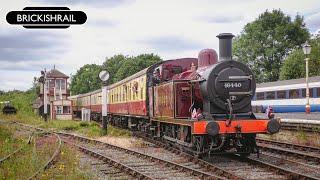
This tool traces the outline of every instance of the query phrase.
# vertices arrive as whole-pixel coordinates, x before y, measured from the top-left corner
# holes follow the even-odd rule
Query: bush
[[[79,126],[80,124],[80,127],[88,127],[89,125],[89,123],[85,122],[80,122]]]

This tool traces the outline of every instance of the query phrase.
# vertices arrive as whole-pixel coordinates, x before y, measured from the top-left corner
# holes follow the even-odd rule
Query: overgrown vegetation
[[[57,143],[51,143],[44,141],[38,141],[35,143],[37,139],[41,139],[41,136],[35,136],[31,144],[26,144],[26,141],[22,141],[22,139],[13,139],[15,130],[13,126],[0,125],[0,158],[11,153],[19,147],[23,147],[21,151],[13,156],[9,159],[0,164],[0,179],[26,179],[32,175],[40,168],[46,163],[53,154],[58,145]],[[69,147],[63,145],[60,156],[57,163],[47,171],[46,171],[38,176],[37,179],[90,179],[91,176],[88,173],[84,174],[78,167],[79,160],[78,153],[74,153],[74,151]]]
[[[20,147],[20,145],[22,142],[22,140],[18,139],[14,139],[9,130],[2,125],[2,126],[0,125],[0,159],[3,157],[4,157]]]
[[[80,159],[80,153],[76,153],[75,154],[76,150],[69,146],[62,146],[62,148],[59,156],[56,163],[51,167],[39,176],[38,179],[77,179],[81,180],[88,179],[95,179],[94,175],[89,171],[83,171],[83,170],[80,166],[80,162],[79,157]]]
[[[19,114],[22,114],[26,116],[31,116],[35,117],[35,116],[32,110],[32,104],[35,99],[36,99],[36,95],[35,90],[32,89],[27,91],[26,92],[14,90],[14,91],[5,92],[0,95],[0,102],[9,101],[18,109]],[[1,110],[4,104],[1,104]]]
[[[45,128],[53,130],[59,130],[70,131],[91,137],[97,137],[101,135],[101,130],[100,125],[94,122],[84,122],[68,120],[49,120],[48,122],[44,122],[44,120],[33,112],[32,107],[32,103],[36,96],[35,91],[31,90],[25,92],[19,91],[14,91],[3,93],[0,97],[0,101],[11,101],[13,105],[17,108],[18,112],[16,115],[5,115],[0,112],[0,119],[12,121],[16,121],[29,124],[39,126],[37,127]],[[108,136],[130,136],[130,133],[128,131],[117,128],[110,126],[108,128]]]
[[[7,121],[16,121],[32,125],[51,130],[58,130],[69,131],[91,137],[97,137],[101,135],[101,128],[99,124],[94,122],[86,122],[67,120],[50,120],[46,122],[41,118],[33,113],[31,104],[35,97],[35,91],[30,90],[26,92],[17,91],[13,91],[0,94],[0,101],[11,101],[14,106],[18,109],[18,113],[14,115],[5,115],[0,112],[0,119]],[[56,149],[48,145],[41,150],[37,149],[35,145],[26,145],[23,149],[21,154],[20,154],[0,165],[0,179],[24,179],[31,175],[34,172],[49,159],[48,155],[53,154],[47,152]],[[79,155],[77,151],[68,146],[62,146],[62,151],[56,164],[37,178],[40,179],[91,179],[95,177],[87,171],[83,171],[79,166]],[[13,130],[0,125],[0,158],[1,158],[17,149],[19,145],[21,145],[22,140],[13,138]],[[108,136],[120,136],[129,137],[131,132],[125,130],[108,126]]]

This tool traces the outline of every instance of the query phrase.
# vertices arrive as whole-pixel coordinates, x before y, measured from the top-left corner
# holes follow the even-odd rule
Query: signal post
[[[103,82],[102,91],[102,132],[105,136],[107,133],[108,118],[107,111],[108,95],[107,82],[109,78],[109,73],[107,71],[103,70],[99,73],[99,77],[102,82]]]

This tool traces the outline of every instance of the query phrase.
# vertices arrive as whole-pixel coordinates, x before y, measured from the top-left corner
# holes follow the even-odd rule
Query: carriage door
[[[153,87],[149,87],[148,90],[149,105],[149,115],[150,117],[154,117],[154,94]]]
[[[175,118],[187,118],[191,117],[191,113],[189,111],[192,102],[191,85],[190,85],[186,82],[175,82]]]

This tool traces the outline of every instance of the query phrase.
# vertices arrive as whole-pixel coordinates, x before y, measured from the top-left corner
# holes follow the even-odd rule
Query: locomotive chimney
[[[217,36],[219,39],[219,61],[226,60],[232,60],[232,38],[235,36],[231,33],[222,33]]]

